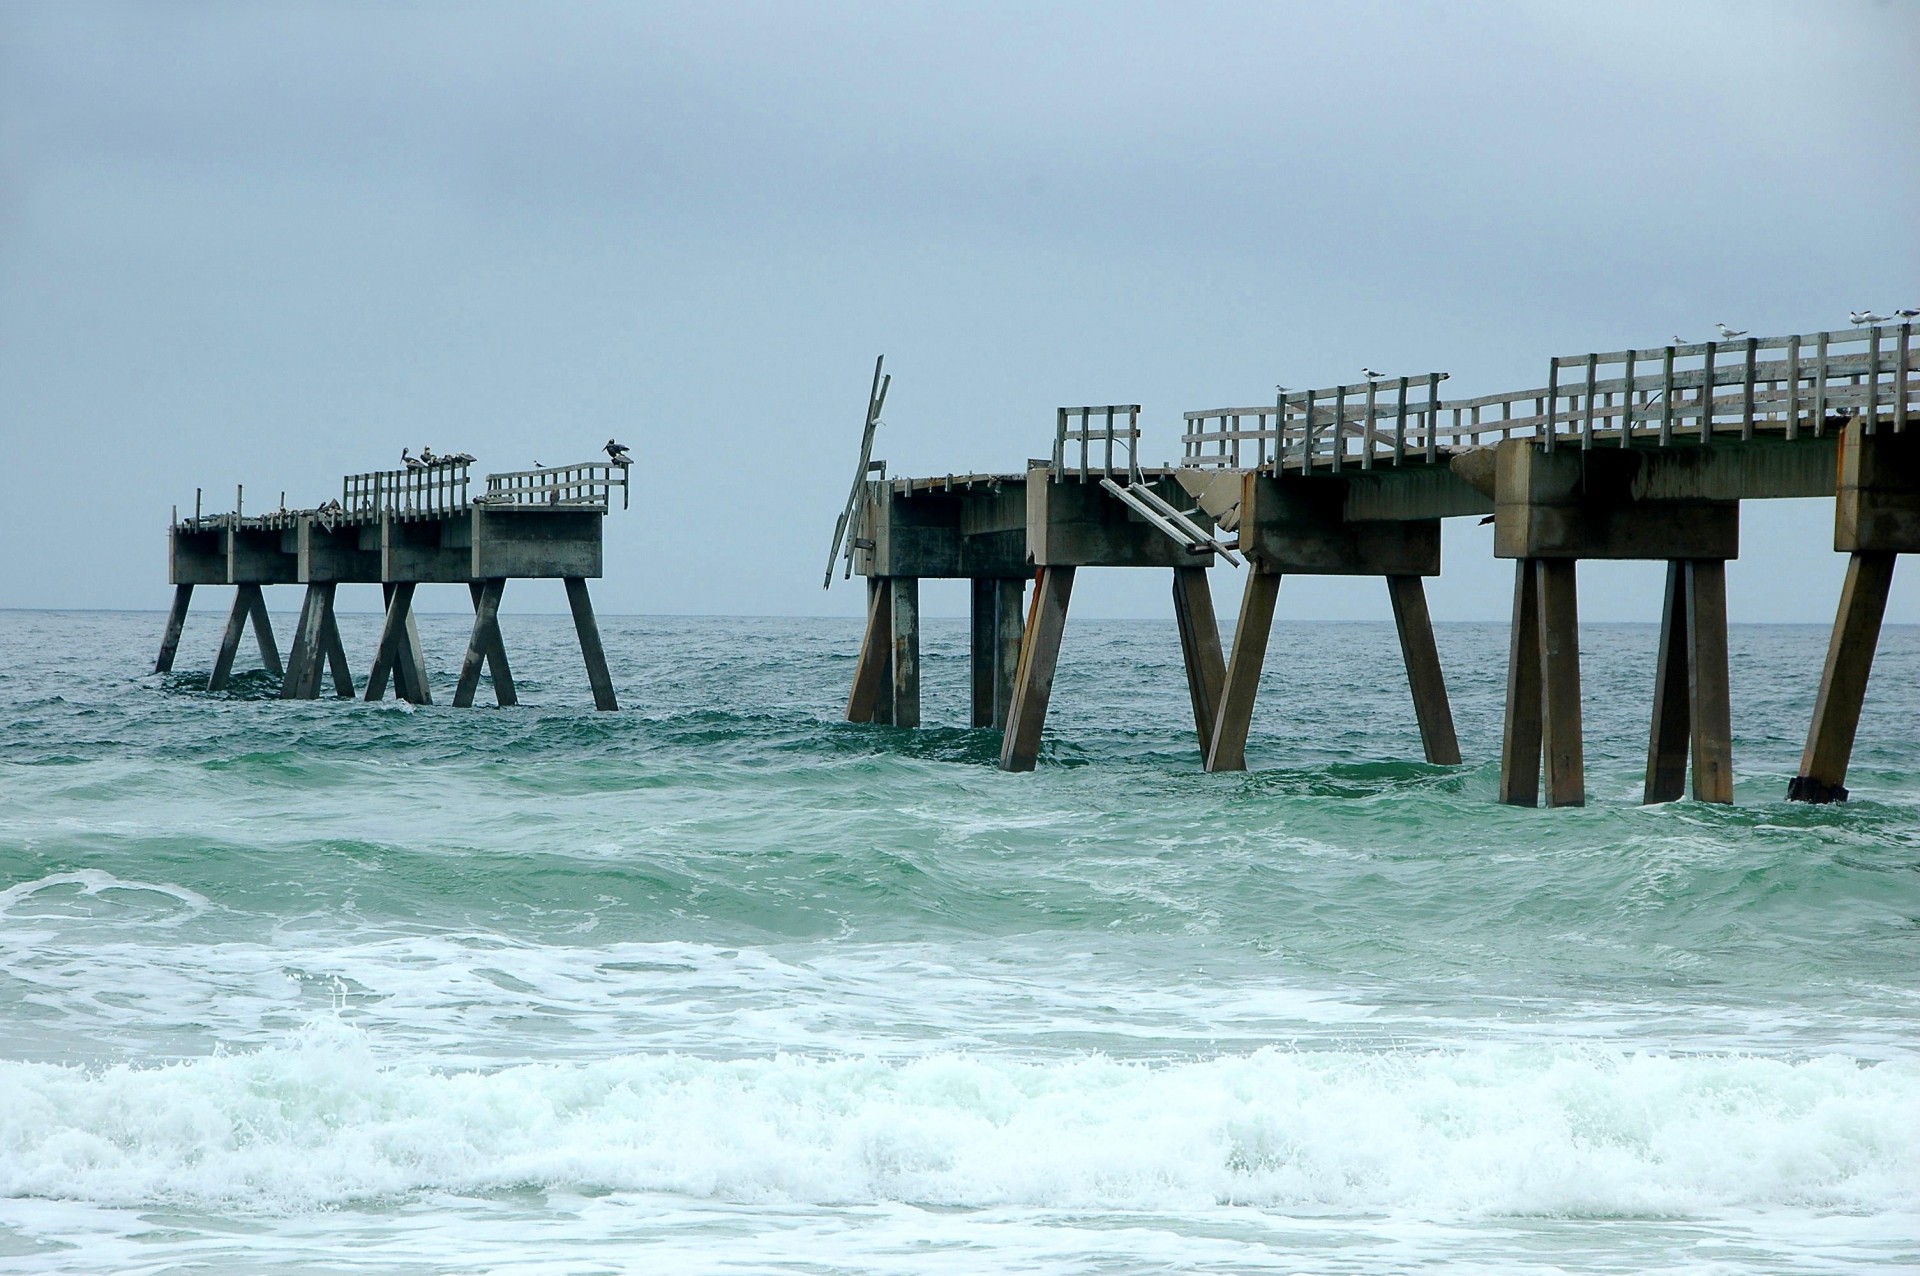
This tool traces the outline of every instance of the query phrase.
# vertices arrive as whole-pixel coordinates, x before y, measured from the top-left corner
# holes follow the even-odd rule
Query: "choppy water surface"
[[[0,1270],[21,1272],[1314,1271],[1823,1272],[1920,1266],[1920,632],[1885,634],[1845,807],[1812,809],[1779,800],[1797,761],[1826,637],[1820,629],[1742,628],[1733,635],[1739,807],[1637,807],[1655,631],[1597,626],[1584,634],[1590,808],[1548,813],[1495,806],[1504,627],[1441,627],[1467,767],[1424,767],[1389,627],[1278,627],[1244,776],[1200,772],[1171,624],[1071,622],[1042,769],[1026,777],[996,772],[997,737],[964,724],[964,626],[935,621],[926,639],[927,728],[911,732],[838,721],[858,634],[842,622],[604,619],[625,712],[596,716],[563,619],[505,618],[524,705],[508,711],[275,701],[261,673],[206,696],[221,599],[191,622],[175,676],[147,676],[159,616],[0,612]],[[424,618],[439,699],[448,700],[465,622]],[[347,616],[348,648],[369,650],[376,619]]]

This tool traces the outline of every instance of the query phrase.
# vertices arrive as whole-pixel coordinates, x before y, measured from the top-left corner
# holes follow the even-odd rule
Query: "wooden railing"
[[[1076,469],[1081,482],[1087,481],[1091,474],[1110,478],[1116,471],[1116,448],[1124,452],[1118,471],[1124,478],[1137,470],[1140,404],[1058,408],[1051,470],[1056,481],[1062,481],[1070,470]],[[1071,456],[1076,446],[1078,454],[1076,467]]]
[[[598,461],[487,475],[487,492],[476,503],[494,506],[581,506],[606,510],[611,508],[611,491],[616,487],[622,491],[622,508],[626,508],[628,499],[628,466]]]
[[[1818,437],[1857,413],[1901,432],[1920,410],[1920,350],[1915,349],[1911,324],[1765,338],[1750,338],[1553,358],[1544,387],[1456,400],[1438,399],[1439,374],[1285,393],[1271,406],[1186,412],[1182,466],[1335,471],[1438,458],[1440,448],[1478,446],[1512,437],[1541,437],[1544,447],[1669,443],[1678,436],[1752,438],[1757,430],[1794,439],[1805,433]]]
[[[441,461],[424,467],[345,475],[339,498],[313,508],[289,509],[283,507],[258,514],[244,514],[244,489],[237,489],[235,507],[231,512],[205,513],[200,492],[196,491],[193,517],[183,519],[176,508],[172,526],[182,531],[283,530],[297,527],[303,519],[313,518],[326,527],[372,523],[387,517],[403,521],[449,518],[477,506],[526,506],[610,509],[612,489],[621,490],[623,510],[628,504],[628,467],[601,461],[488,475],[485,493],[470,495],[470,461]]]
[[[469,504],[469,462],[448,461],[412,468],[347,475],[343,478],[339,510],[346,522],[372,521],[384,514],[402,519],[439,518]]]

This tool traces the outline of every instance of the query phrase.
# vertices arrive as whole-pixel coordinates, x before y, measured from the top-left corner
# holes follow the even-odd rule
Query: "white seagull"
[[[1386,375],[1373,370],[1369,367],[1363,367],[1363,376],[1370,382],[1381,380]]]
[[[1723,323],[1716,324],[1722,340],[1731,340],[1748,335],[1748,330],[1735,330]]]
[[[1671,339],[1672,344],[1677,346],[1689,344],[1686,338],[1676,334]]]
[[[1889,316],[1879,315],[1869,310],[1850,312],[1850,320],[1853,325],[1858,326],[1883,324],[1889,321]]]
[[[1915,318],[1920,318],[1920,308],[1902,308],[1895,311],[1895,315],[1903,319],[1911,320]]]

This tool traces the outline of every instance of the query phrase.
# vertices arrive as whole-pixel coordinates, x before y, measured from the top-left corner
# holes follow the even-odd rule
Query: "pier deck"
[[[1443,399],[1441,372],[1281,393],[1272,404],[1185,412],[1179,464],[1150,471],[1137,466],[1138,407],[1059,409],[1052,457],[1016,474],[858,482],[847,566],[870,580],[869,623],[849,718],[918,723],[916,578],[957,575],[974,580],[974,725],[1003,728],[1003,767],[1034,766],[1074,572],[1081,566],[1170,567],[1202,758],[1209,770],[1240,770],[1280,582],[1284,574],[1373,574],[1387,583],[1427,760],[1460,761],[1421,579],[1440,573],[1440,519],[1477,516],[1494,523],[1494,555],[1516,561],[1500,796],[1509,803],[1561,805],[1584,802],[1576,566],[1581,558],[1667,561],[1644,800],[1681,797],[1689,770],[1696,799],[1730,803],[1733,785],[1724,563],[1738,556],[1740,501],[1808,497],[1835,499],[1835,549],[1851,561],[1802,764],[1789,796],[1813,802],[1839,800],[1896,555],[1920,551],[1920,390],[1910,324],[1552,358],[1545,385],[1469,398]],[[1246,557],[1248,573],[1231,651],[1222,656],[1204,573],[1218,558]],[[1017,620],[1021,579],[1036,582],[1024,623]]]

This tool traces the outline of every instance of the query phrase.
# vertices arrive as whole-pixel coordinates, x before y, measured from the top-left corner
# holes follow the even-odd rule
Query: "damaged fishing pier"
[[[395,696],[418,705],[433,702],[414,612],[415,592],[422,584],[465,584],[476,616],[452,702],[455,707],[471,707],[485,667],[498,705],[517,704],[517,693],[497,617],[508,579],[555,578],[563,580],[595,704],[608,712],[618,707],[586,582],[603,574],[603,523],[617,488],[626,503],[628,466],[595,462],[486,475],[483,492],[470,492],[470,461],[444,461],[416,468],[346,475],[338,498],[316,508],[244,514],[241,489],[230,512],[174,517],[169,528],[170,576],[176,590],[154,670],[171,671],[195,587],[230,584],[236,591],[207,690],[218,691],[228,684],[245,631],[251,624],[263,665],[279,682],[282,699],[317,699],[326,671],[339,698],[353,698],[357,689],[333,611],[341,584],[379,584],[383,592],[384,622],[364,687],[367,701],[383,699],[391,682]],[[271,627],[263,590],[281,584],[305,585],[301,611],[284,665]]]
[[[1828,496],[1835,501],[1834,549],[1849,560],[1803,757],[1787,796],[1812,803],[1846,799],[1844,782],[1896,559],[1920,546],[1920,385],[1910,324],[1553,357],[1543,387],[1446,400],[1439,372],[1284,393],[1269,405],[1187,411],[1177,465],[1141,467],[1138,405],[1059,408],[1051,455],[1014,472],[889,479],[871,451],[888,384],[876,367],[859,467],[832,553],[869,583],[867,623],[846,712],[849,721],[919,725],[919,580],[962,577],[972,584],[972,725],[1002,729],[1002,768],[1035,767],[1075,575],[1084,567],[1168,570],[1200,754],[1208,771],[1241,770],[1281,580],[1286,574],[1378,576],[1389,592],[1425,758],[1443,765],[1461,760],[1422,582],[1441,571],[1440,521],[1461,516],[1493,521],[1495,556],[1516,563],[1498,796],[1513,805],[1581,805],[1585,799],[1577,592],[1581,559],[1666,562],[1660,639],[1653,669],[1644,801],[1693,797],[1726,804],[1734,797],[1725,564],[1738,556],[1741,501]],[[1246,578],[1230,651],[1222,649],[1206,571],[1245,558]]]

